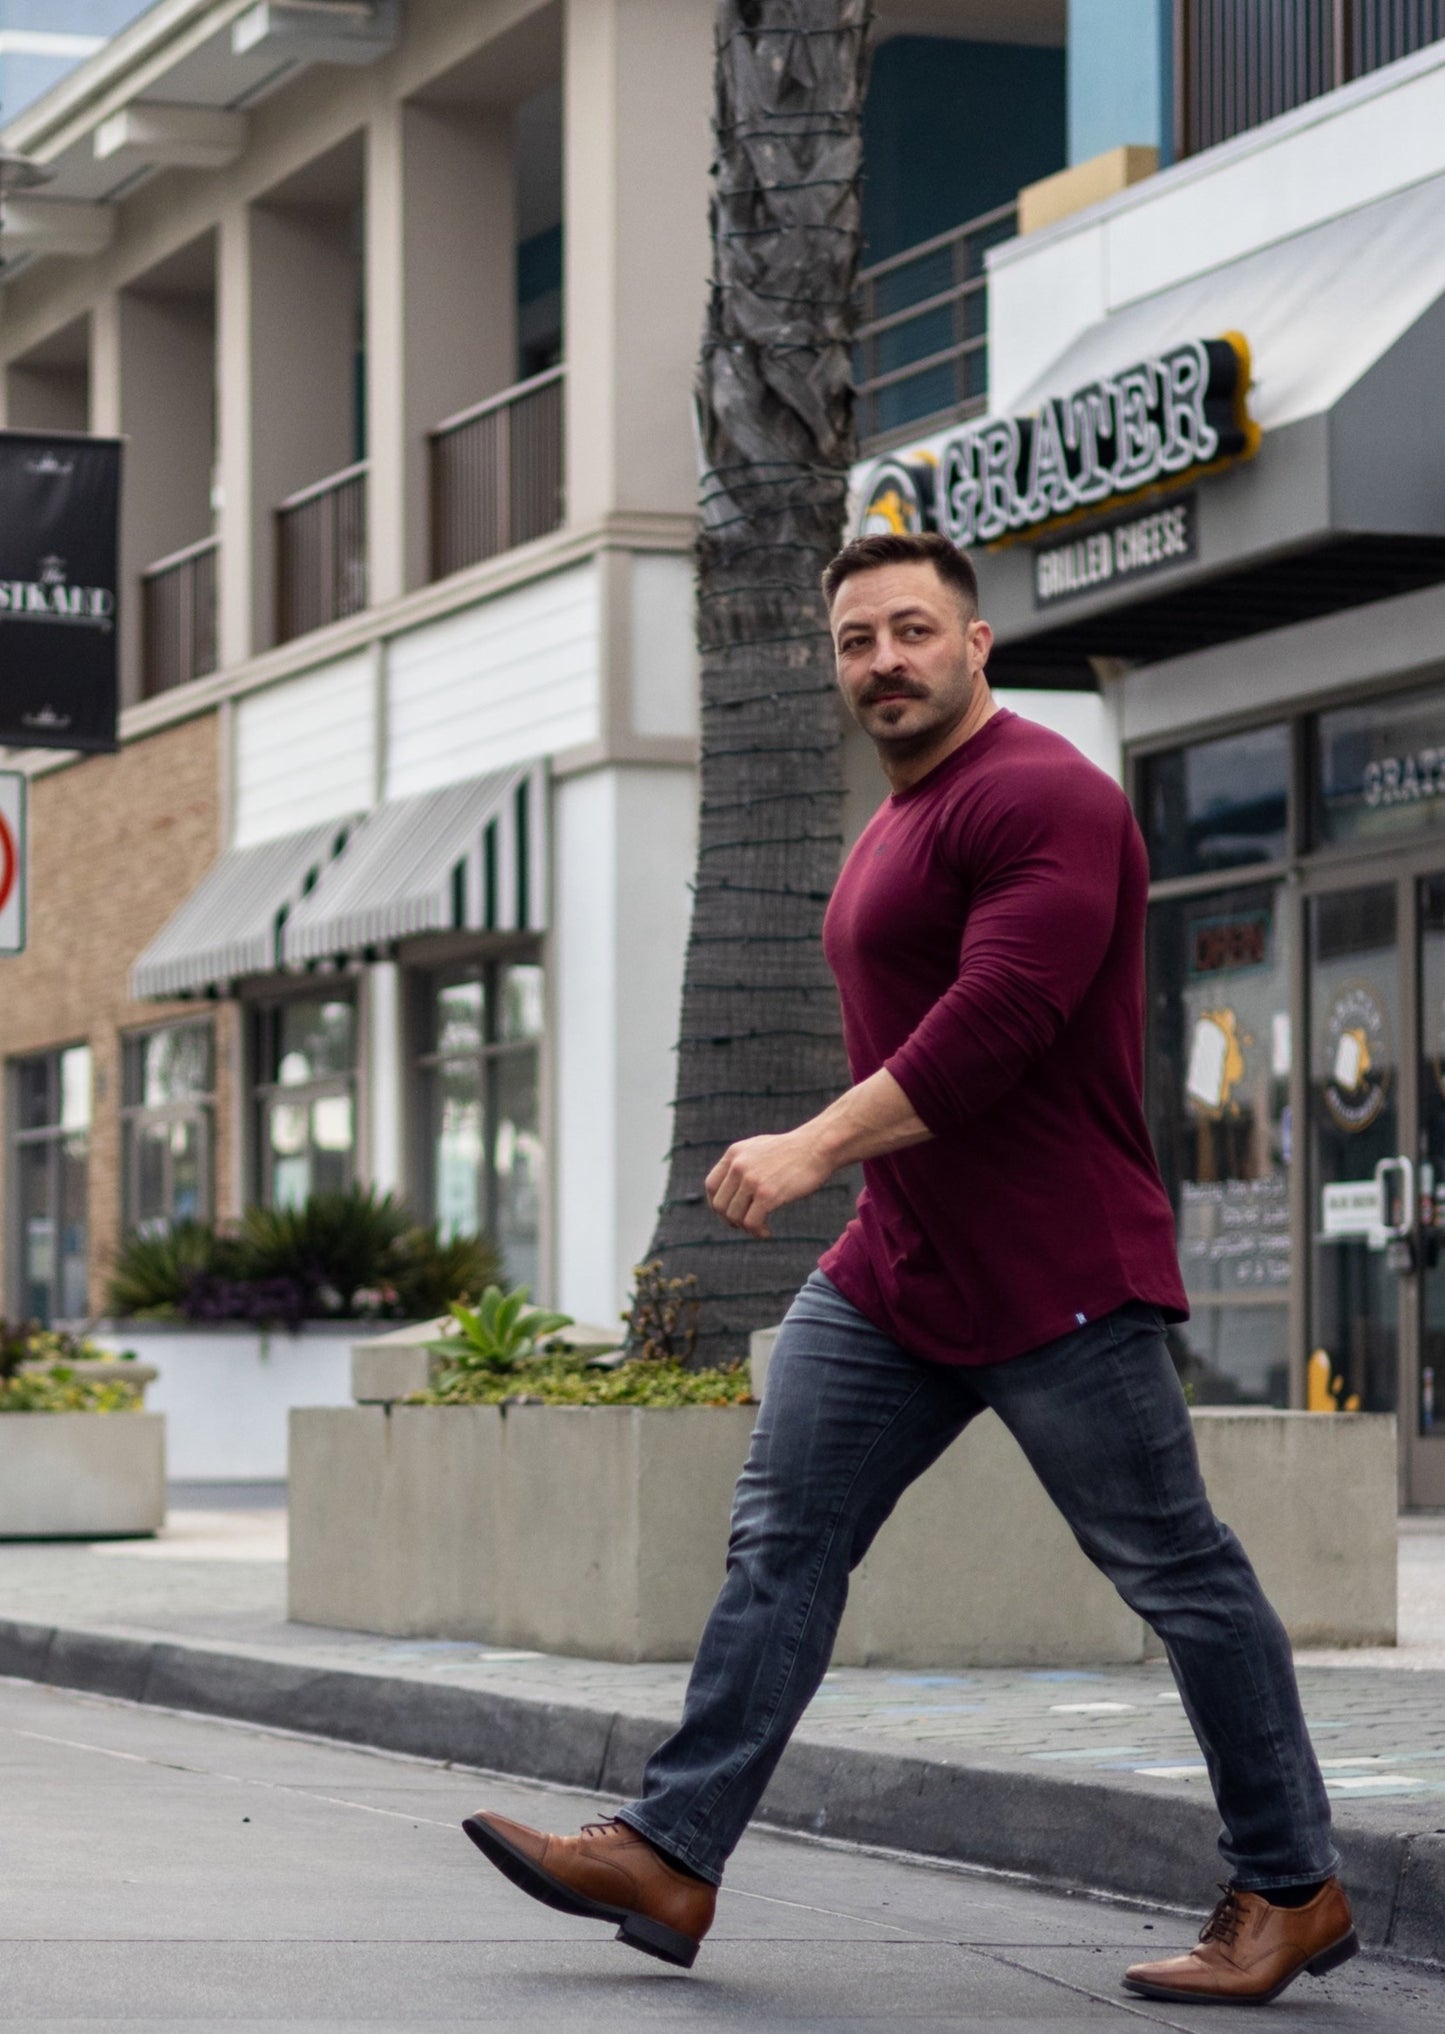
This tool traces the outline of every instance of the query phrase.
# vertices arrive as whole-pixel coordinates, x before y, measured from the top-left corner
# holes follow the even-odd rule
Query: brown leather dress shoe
[[[552,1836],[491,1813],[479,1813],[464,1820],[463,1830],[484,1854],[515,1886],[559,1912],[618,1923],[618,1939],[643,1952],[682,1967],[691,1967],[715,1914],[716,1888],[673,1867],[633,1828],[613,1818],[585,1826],[577,1836]]]
[[[1266,2003],[1278,1997],[1303,1969],[1320,1976],[1356,1955],[1359,1948],[1348,1901],[1338,1879],[1331,1877],[1305,1906],[1288,1908],[1271,1905],[1261,1893],[1225,1888],[1195,1948],[1176,1958],[1129,1967],[1122,1981],[1130,1991],[1148,1997],[1183,2002]]]

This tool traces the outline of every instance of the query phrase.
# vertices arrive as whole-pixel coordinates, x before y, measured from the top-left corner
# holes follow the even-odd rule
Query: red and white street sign
[[[26,777],[20,772],[0,771],[0,957],[16,955],[24,951],[26,935]]]

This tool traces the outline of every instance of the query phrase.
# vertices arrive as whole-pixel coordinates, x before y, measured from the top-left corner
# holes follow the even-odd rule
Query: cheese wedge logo
[[[1387,1007],[1381,994],[1367,981],[1347,982],[1335,995],[1327,1011],[1317,1062],[1322,1074],[1321,1092],[1328,1114],[1340,1128],[1354,1135],[1377,1122],[1389,1099],[1393,1057]]]
[[[1243,1047],[1246,1042],[1240,1036],[1236,1012],[1229,1007],[1202,1012],[1195,1021],[1186,1076],[1186,1093],[1189,1101],[1204,1113],[1222,1115],[1245,1072]]]

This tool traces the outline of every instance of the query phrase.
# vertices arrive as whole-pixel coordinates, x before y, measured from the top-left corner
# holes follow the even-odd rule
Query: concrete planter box
[[[165,1420],[151,1412],[81,1412],[0,1413],[0,1538],[90,1538],[150,1535],[163,1526],[165,1515]]]
[[[291,1424],[290,1617],[300,1621],[397,1635],[451,1637],[618,1660],[689,1658],[723,1575],[730,1499],[755,1409],[371,1406],[295,1411]],[[836,1655],[837,1664],[1069,1666],[1140,1660],[1153,1638],[1088,1564],[999,1421],[986,1415],[904,1499],[856,1576]],[[1389,1417],[1205,1412],[1195,1421],[1207,1472],[1220,1512],[1236,1526],[1297,1641],[1336,1644],[1392,1643],[1395,1635],[1395,1434]]]
[[[288,1414],[296,1406],[349,1405],[351,1345],[359,1330],[356,1322],[308,1323],[296,1334],[223,1324],[210,1327],[120,1320],[100,1324],[94,1336],[108,1347],[131,1350],[158,1373],[147,1394],[147,1406],[167,1417],[169,1474],[178,1480],[279,1481],[286,1477]]]
[[[753,1408],[395,1407],[296,1411],[291,1422],[289,1617],[299,1621],[405,1635],[465,1637],[593,1657],[636,1660],[688,1657],[722,1577],[729,1499],[751,1432]]]

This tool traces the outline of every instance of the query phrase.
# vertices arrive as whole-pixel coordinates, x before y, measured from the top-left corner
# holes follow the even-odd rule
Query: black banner
[[[0,744],[110,752],[117,746],[119,441],[77,435],[0,431]]]

